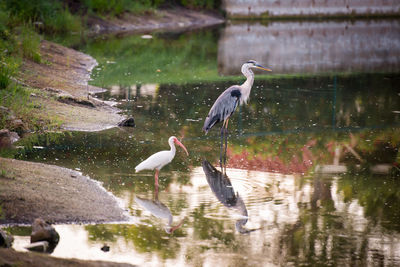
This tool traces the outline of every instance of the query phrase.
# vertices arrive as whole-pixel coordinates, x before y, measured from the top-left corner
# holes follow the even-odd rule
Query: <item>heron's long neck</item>
[[[246,103],[249,97],[250,93],[254,80],[254,74],[251,69],[244,69],[242,72],[247,79],[246,80],[241,86],[242,90],[241,91],[242,94],[240,104]]]

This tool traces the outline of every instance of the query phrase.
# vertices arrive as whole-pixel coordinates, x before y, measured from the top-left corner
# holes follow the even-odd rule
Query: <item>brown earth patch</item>
[[[97,131],[117,126],[119,122],[123,120],[124,116],[118,114],[120,110],[112,107],[103,102],[91,97],[92,93],[103,91],[103,89],[88,85],[91,71],[97,64],[96,60],[88,55],[45,40],[41,42],[41,53],[43,63],[38,63],[31,60],[24,60],[22,67],[21,78],[26,85],[43,90],[43,93],[35,96],[35,101],[39,103],[42,109],[38,111],[43,113],[52,118],[56,118],[62,122],[62,128],[67,130],[88,131]]]
[[[12,249],[8,249],[0,248],[0,266],[8,266],[31,267],[53,267],[58,266],[81,267],[130,267],[134,265],[124,263],[120,263],[100,261],[87,261],[75,259],[65,259],[53,257],[47,255],[36,253],[30,253],[18,252]]]
[[[129,216],[125,212],[118,204],[117,200],[96,182],[83,175],[76,171],[53,165],[43,164],[11,159],[0,158],[0,203],[1,207],[0,220],[0,224],[19,223],[32,223],[34,219],[40,217],[53,223],[90,222],[96,222],[127,221]]]

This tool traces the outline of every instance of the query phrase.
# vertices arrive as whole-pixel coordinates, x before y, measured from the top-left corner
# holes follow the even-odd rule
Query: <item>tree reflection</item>
[[[88,232],[90,240],[95,241],[105,241],[112,242],[111,247],[116,243],[118,237],[122,237],[127,242],[132,242],[136,250],[141,253],[158,253],[163,259],[176,257],[179,251],[180,245],[176,238],[170,238],[170,235],[166,233],[163,229],[142,224],[138,225],[114,224],[108,225],[88,225],[84,227]],[[180,237],[185,236],[180,230],[174,232],[174,237]]]
[[[350,172],[342,175],[338,183],[338,189],[342,191],[344,195],[344,200],[348,203],[355,199],[359,201],[358,202],[364,209],[364,213],[374,225],[381,225],[389,230],[395,230],[400,232],[400,180],[397,178],[391,178],[384,175],[365,174],[361,175],[360,173],[350,171]]]

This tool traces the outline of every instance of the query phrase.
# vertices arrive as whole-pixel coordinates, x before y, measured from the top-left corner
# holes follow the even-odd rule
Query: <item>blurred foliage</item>
[[[79,32],[83,30],[86,18],[88,14],[103,16],[119,16],[126,12],[130,12],[136,14],[148,12],[152,12],[156,9],[162,6],[177,6],[179,5],[190,8],[213,9],[219,9],[221,2],[220,0],[175,0],[171,1],[165,0],[80,0],[76,1],[70,0],[37,0],[33,1],[27,0],[3,0],[0,4],[0,8],[6,10],[10,15],[9,22],[15,25],[17,24],[28,23],[35,25],[38,30],[53,33],[64,33]]]
[[[172,258],[176,258],[180,245],[177,238],[180,237],[185,236],[181,229],[176,230],[172,235],[167,234],[163,229],[155,226],[141,225],[131,225],[115,224],[113,225],[89,225],[85,227],[89,234],[89,239],[95,241],[101,240],[102,241],[109,241],[114,242],[119,237],[123,237],[125,242],[132,242],[136,250],[141,253],[152,252],[159,254],[162,259]]]
[[[26,24],[16,27],[10,27],[7,23],[0,28],[0,106],[3,107],[0,113],[0,128],[7,128],[19,132],[20,130],[13,128],[22,126],[15,125],[14,120],[19,119],[23,119],[24,125],[27,129],[35,130],[45,126],[50,128],[49,120],[42,117],[38,112],[34,112],[35,109],[40,109],[40,107],[30,96],[35,90],[22,86],[18,79],[19,70],[23,60],[31,60],[37,63],[42,63],[42,59],[40,53],[40,45],[41,39],[40,35],[35,32],[32,27]],[[8,13],[0,9],[0,20],[2,20]]]
[[[102,39],[90,40],[83,46],[80,49],[96,58],[99,63],[99,68],[93,72],[93,84],[100,86],[109,87],[113,85],[119,85],[128,86],[139,83],[179,83],[203,80],[213,80],[218,79],[217,66],[217,33],[214,31],[203,31],[197,33],[178,35],[170,34],[172,35],[165,34],[160,36],[154,35],[152,39],[143,39],[139,36],[135,35],[125,37],[121,39],[117,37],[111,37],[105,40]]]
[[[33,1],[27,0],[4,0],[4,7],[10,14],[9,22],[11,25],[32,24],[39,30],[55,33],[63,33],[78,32],[82,30],[82,25],[80,16],[71,14],[66,4],[61,1],[55,0],[37,0]]]
[[[148,12],[152,12],[154,9],[159,7],[165,0],[104,0],[83,0],[82,3],[83,7],[88,8],[89,12],[100,15],[105,15],[118,16],[126,12],[131,12],[137,14]]]
[[[182,5],[186,7],[193,8],[197,8],[214,9],[216,10],[220,8],[222,0],[177,0],[171,2],[177,2]],[[169,0],[165,0],[167,1]]]
[[[399,177],[393,177],[381,175],[376,175],[365,173],[361,174],[353,172],[349,172],[341,176],[338,185],[338,190],[343,191],[344,195],[344,199],[347,203],[357,198],[359,204],[364,208],[364,213],[375,225],[379,223],[388,229],[393,230],[400,231],[400,182]]]

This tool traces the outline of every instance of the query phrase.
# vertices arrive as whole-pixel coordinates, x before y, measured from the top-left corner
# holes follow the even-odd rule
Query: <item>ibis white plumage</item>
[[[185,146],[174,136],[171,136],[168,140],[168,142],[170,146],[170,150],[161,151],[156,153],[152,155],[135,167],[135,171],[138,172],[144,170],[155,170],[155,183],[158,187],[158,178],[159,172],[163,167],[171,162],[175,156],[176,151],[175,144],[179,145],[183,148],[187,155],[189,155],[187,150]]]

